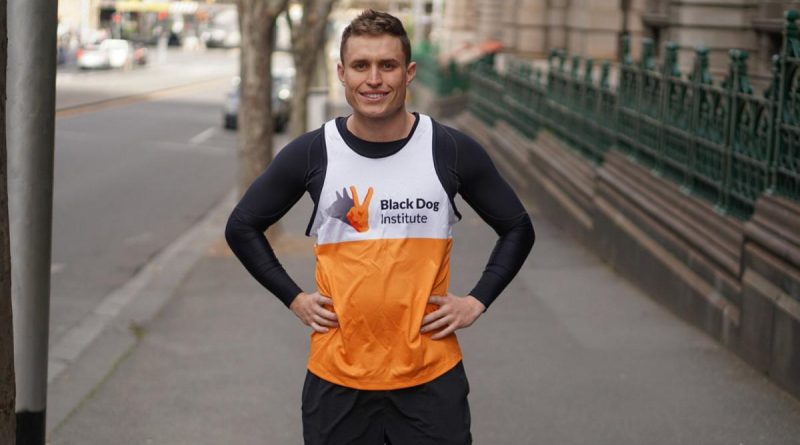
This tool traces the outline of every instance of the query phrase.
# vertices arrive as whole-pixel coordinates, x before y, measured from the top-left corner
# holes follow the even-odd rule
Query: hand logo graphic
[[[353,198],[353,206],[347,213],[347,218],[351,226],[358,232],[365,232],[369,230],[369,216],[368,211],[369,205],[373,192],[373,188],[369,187],[367,194],[363,203],[359,205],[359,199],[355,186],[350,186],[350,190]]]
[[[341,192],[337,191],[335,192],[336,200],[328,207],[327,212],[331,217],[339,220],[346,224],[350,224],[347,214],[354,204],[353,199],[349,196],[345,187],[343,187]]]

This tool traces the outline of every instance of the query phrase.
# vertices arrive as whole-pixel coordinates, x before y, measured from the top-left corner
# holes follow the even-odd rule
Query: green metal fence
[[[629,42],[624,40],[622,62],[619,67],[617,86],[613,90],[609,85],[610,64],[604,61],[598,74],[593,61],[573,57],[568,61],[565,52],[552,51],[546,75],[534,69],[525,61],[512,61],[503,74],[497,72],[491,64],[480,62],[469,66],[469,100],[471,112],[490,126],[503,119],[524,135],[533,138],[541,128],[548,128],[579,153],[595,163],[602,163],[606,152],[613,149],[623,152],[655,173],[678,183],[685,191],[710,201],[719,211],[743,218],[751,215],[756,199],[763,193],[776,193],[800,201],[800,40],[797,26],[798,12],[787,11],[782,52],[774,57],[774,73],[772,84],[763,96],[754,94],[747,76],[747,52],[731,49],[729,71],[722,83],[715,84],[709,72],[708,49],[697,48],[693,69],[687,76],[680,72],[677,62],[678,45],[666,44],[664,58],[660,66],[654,61],[652,41],[645,40],[641,58],[637,63],[631,59]]]
[[[417,80],[435,92],[440,96],[446,96],[467,90],[468,74],[459,68],[455,62],[451,61],[445,65],[440,65],[438,58],[438,48],[429,42],[423,42],[414,48],[412,52],[414,59],[417,63]]]
[[[776,102],[777,134],[770,135],[776,140],[774,162],[772,157],[768,157],[770,164],[774,169],[773,181],[771,185],[777,193],[796,199],[800,199],[800,44],[797,25],[798,14],[795,10],[786,13],[787,24],[784,31],[784,39],[782,51],[776,62],[777,70],[773,86],[778,85],[778,91],[773,94],[772,102]]]

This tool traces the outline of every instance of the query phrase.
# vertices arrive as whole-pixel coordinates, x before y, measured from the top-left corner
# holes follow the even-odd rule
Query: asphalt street
[[[75,326],[111,292],[126,282],[158,252],[193,225],[229,192],[235,181],[237,159],[235,133],[223,130],[221,114],[222,100],[237,66],[236,59],[224,52],[190,56],[176,51],[169,58],[175,62],[128,72],[114,71],[59,73],[58,102],[61,107],[90,104],[95,101],[161,90],[166,86],[199,85],[174,96],[122,106],[109,106],[56,119],[56,126],[50,344],[55,346],[67,330]]]

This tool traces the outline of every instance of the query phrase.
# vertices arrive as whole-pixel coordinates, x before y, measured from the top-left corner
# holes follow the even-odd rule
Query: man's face
[[[342,60],[337,67],[338,75],[344,86],[346,98],[356,114],[369,118],[385,118],[404,111],[406,89],[415,76],[416,65],[413,61],[406,67],[405,58],[400,39],[390,35],[378,36],[351,36],[346,43]]]

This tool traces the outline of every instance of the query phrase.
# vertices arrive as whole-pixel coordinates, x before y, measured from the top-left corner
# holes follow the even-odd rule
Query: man
[[[454,331],[472,325],[516,274],[533,245],[534,232],[528,215],[507,183],[500,177],[484,150],[472,139],[421,114],[405,111],[406,90],[416,74],[409,41],[401,22],[389,14],[366,10],[344,30],[337,70],[353,115],[336,119],[288,144],[246,193],[230,217],[225,233],[229,244],[251,274],[313,330],[302,404],[305,444],[432,445],[471,443],[468,385]],[[459,297],[448,293],[451,228],[460,217],[453,200],[458,192],[500,236],[483,275],[469,296]],[[303,292],[283,270],[262,232],[278,220],[307,191],[316,206],[306,234],[316,236],[316,292]]]

